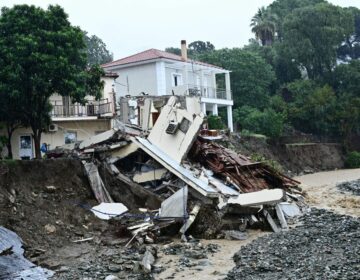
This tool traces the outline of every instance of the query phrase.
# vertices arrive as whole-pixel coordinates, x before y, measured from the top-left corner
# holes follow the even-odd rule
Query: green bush
[[[348,153],[346,157],[345,164],[346,167],[349,168],[360,168],[360,152],[353,151],[349,153]]]
[[[211,129],[224,129],[226,127],[224,123],[223,122],[221,117],[216,115],[211,115],[207,117],[208,124],[208,128]]]
[[[284,126],[285,118],[281,113],[276,112],[272,109],[267,108],[262,111],[248,106],[244,106],[234,110],[234,117],[236,122],[240,125],[241,129],[249,131],[253,133],[262,134],[267,136],[271,138],[277,138],[281,136],[283,131]]]

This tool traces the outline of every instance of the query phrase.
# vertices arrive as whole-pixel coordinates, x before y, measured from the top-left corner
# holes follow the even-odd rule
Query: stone
[[[56,227],[54,225],[48,224],[44,226],[45,230],[47,234],[52,234],[56,232]]]

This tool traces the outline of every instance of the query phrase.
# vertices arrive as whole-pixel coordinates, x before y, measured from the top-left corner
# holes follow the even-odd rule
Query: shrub
[[[216,115],[211,115],[207,117],[208,124],[208,128],[211,129],[224,129],[226,127],[224,123],[223,122],[221,117]]]
[[[346,167],[349,168],[360,168],[360,152],[353,151],[349,153],[348,153],[346,157],[345,164]]]

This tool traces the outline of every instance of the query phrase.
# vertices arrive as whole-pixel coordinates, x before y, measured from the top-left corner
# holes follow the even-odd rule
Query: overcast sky
[[[268,5],[274,0],[103,0],[99,1],[91,0],[0,0],[0,6],[10,7],[16,4],[33,4],[45,8],[50,4],[58,4],[64,7],[72,24],[79,26],[90,34],[94,34],[101,38],[106,44],[108,49],[114,53],[114,59],[118,59],[150,48],[165,49],[165,47],[179,47],[181,39],[185,39],[189,43],[196,40],[209,41],[214,44],[216,48],[230,47],[240,47],[247,43],[249,38],[253,37],[249,26],[251,17],[255,14],[259,7]],[[328,2],[345,7],[350,6],[360,7],[360,0],[328,0]]]

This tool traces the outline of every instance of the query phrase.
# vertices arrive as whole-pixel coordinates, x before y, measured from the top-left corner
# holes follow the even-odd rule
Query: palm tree
[[[250,26],[252,27],[252,32],[256,34],[255,35],[256,39],[260,40],[262,45],[265,46],[271,45],[273,42],[275,37],[276,27],[275,23],[276,17],[275,15],[270,13],[268,9],[267,11],[264,7],[258,9],[258,11],[255,15],[251,20],[251,22]]]

